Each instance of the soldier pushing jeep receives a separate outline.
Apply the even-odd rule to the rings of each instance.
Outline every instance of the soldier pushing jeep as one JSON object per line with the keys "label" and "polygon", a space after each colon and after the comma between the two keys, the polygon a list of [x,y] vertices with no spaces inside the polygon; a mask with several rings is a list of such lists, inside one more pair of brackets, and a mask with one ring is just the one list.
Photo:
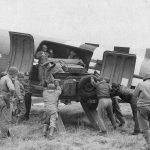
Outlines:
{"label": "soldier pushing jeep", "polygon": [[61,94],[62,90],[59,84],[59,82],[60,81],[56,80],[55,79],[53,83],[49,83],[45,88],[43,92],[44,103],[45,109],[45,118],[43,130],[43,133],[46,138],[52,139],[55,131],[56,129],[56,122],[58,118],[58,105],[59,95]]}

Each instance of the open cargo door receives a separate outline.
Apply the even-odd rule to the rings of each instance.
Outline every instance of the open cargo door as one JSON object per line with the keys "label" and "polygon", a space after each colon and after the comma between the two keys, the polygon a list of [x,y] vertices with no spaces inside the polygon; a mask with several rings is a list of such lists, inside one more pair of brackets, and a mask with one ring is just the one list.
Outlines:
{"label": "open cargo door", "polygon": [[103,77],[108,78],[110,79],[110,83],[116,83],[124,85],[130,87],[131,85],[132,80],[134,72],[135,65],[136,59],[136,55],[130,54],[120,53],[108,51],[105,51],[103,55],[103,60],[101,74]]}
{"label": "open cargo door", "polygon": [[19,70],[19,71],[24,73],[25,72],[30,72],[33,61],[34,53],[34,40],[32,36],[28,34],[19,33],[13,32],[9,32],[10,36],[10,62],[8,67],[12,66],[16,66]]}
{"label": "open cargo door", "polygon": [[141,65],[141,68],[139,65],[140,69],[139,76],[144,77],[145,74],[150,72],[150,48],[147,48],[146,50],[145,57]]}

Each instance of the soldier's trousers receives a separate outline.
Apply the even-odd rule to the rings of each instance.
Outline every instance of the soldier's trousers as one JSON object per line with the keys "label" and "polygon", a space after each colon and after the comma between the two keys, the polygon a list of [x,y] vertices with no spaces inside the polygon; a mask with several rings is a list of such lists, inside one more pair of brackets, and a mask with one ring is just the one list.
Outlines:
{"label": "soldier's trousers", "polygon": [[106,131],[106,127],[104,121],[105,110],[107,113],[107,115],[111,122],[114,128],[116,128],[116,123],[113,113],[112,100],[109,98],[100,98],[99,101],[98,107],[97,109],[99,118],[99,122],[101,130],[102,131]]}
{"label": "soldier's trousers", "polygon": [[38,69],[38,78],[41,83],[42,83],[43,75],[43,69],[42,65],[39,64]]}
{"label": "soldier's trousers", "polygon": [[115,96],[112,100],[113,109],[114,115],[115,113],[116,119],[118,119],[120,123],[120,124],[124,124],[125,122],[125,120],[120,108],[118,100]]}
{"label": "soldier's trousers", "polygon": [[11,109],[6,107],[6,105],[1,108],[0,109],[0,124],[1,136],[5,138],[5,136],[6,138],[9,131],[9,125],[11,122]]}
{"label": "soldier's trousers", "polygon": [[150,146],[150,131],[149,127],[150,119],[150,106],[140,106],[142,107],[138,107],[138,111],[137,115],[140,127],[140,128],[142,131],[144,137],[148,145]]}
{"label": "soldier's trousers", "polygon": [[142,131],[144,131],[149,130],[150,116],[150,106],[140,106],[142,107],[138,107],[138,118],[140,127]]}
{"label": "soldier's trousers", "polygon": [[[135,122],[134,127],[134,132],[139,132],[140,130],[140,129],[137,117],[137,99],[133,97],[126,103],[129,103],[130,104],[133,116],[134,124]],[[122,123],[126,122],[125,121],[121,112],[118,101],[116,100],[118,99],[113,99],[113,110],[118,120]],[[125,102],[127,101],[122,100]]]}
{"label": "soldier's trousers", "polygon": [[18,115],[17,113],[18,117],[23,117],[25,115],[26,111],[25,106],[25,102],[19,102],[17,103]]}
{"label": "soldier's trousers", "polygon": [[46,124],[50,126],[48,127],[52,127],[56,128],[56,124],[58,117],[58,112],[56,112],[52,114],[51,113],[47,111],[46,113],[45,111],[45,118],[44,116],[45,120],[44,118],[44,124]]}
{"label": "soldier's trousers", "polygon": [[26,93],[25,96],[25,106],[26,110],[25,117],[29,117],[30,112],[31,108],[31,104],[32,100],[31,95],[32,97],[32,93]]}

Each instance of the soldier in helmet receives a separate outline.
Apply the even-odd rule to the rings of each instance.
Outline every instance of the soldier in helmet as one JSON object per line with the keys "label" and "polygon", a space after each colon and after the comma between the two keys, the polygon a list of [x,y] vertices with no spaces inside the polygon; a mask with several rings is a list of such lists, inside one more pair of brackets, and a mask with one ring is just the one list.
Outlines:
{"label": "soldier in helmet", "polygon": [[139,99],[137,101],[138,114],[139,115],[137,115],[140,127],[140,128],[142,131],[142,132],[147,144],[147,148],[145,149],[150,150],[150,130],[149,126],[150,116],[150,73],[148,73],[148,75],[147,73],[143,79],[143,82],[139,83],[135,89],[135,90],[133,94],[134,97]]}
{"label": "soldier in helmet", "polygon": [[54,134],[54,132],[56,128],[56,122],[58,118],[58,105],[59,95],[61,94],[62,90],[59,84],[59,81],[58,80],[54,80],[54,83],[52,83],[48,84],[48,85],[43,92],[43,95],[45,107],[45,113],[46,115],[44,125],[43,132],[44,136],[50,139],[52,139]]}
{"label": "soldier in helmet", "polygon": [[8,71],[8,74],[4,76],[0,79],[0,127],[1,133],[0,137],[4,139],[10,136],[9,128],[9,124],[11,121],[11,117],[10,102],[13,95],[15,91],[15,89],[14,85],[12,81],[16,79],[17,77],[18,72],[19,72],[17,68],[15,67],[10,67]]}

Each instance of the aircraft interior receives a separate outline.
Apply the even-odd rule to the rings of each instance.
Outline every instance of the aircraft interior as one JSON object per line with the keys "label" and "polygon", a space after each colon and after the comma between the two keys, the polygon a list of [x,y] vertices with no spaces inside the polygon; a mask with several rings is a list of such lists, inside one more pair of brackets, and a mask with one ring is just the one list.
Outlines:
{"label": "aircraft interior", "polygon": [[[80,48],[74,47],[69,45],[65,45],[60,43],[58,43],[47,41],[42,41],[38,47],[35,54],[36,56],[36,53],[40,51],[42,47],[42,45],[46,45],[49,51],[49,49],[52,49],[53,51],[53,58],[56,59],[62,59],[63,61],[65,60],[66,62],[71,61],[71,62],[75,63],[77,61],[73,60],[68,61],[68,57],[70,53],[70,51],[74,51],[78,57],[78,58],[80,58],[78,59],[83,61],[83,64],[85,64],[85,68],[88,68],[88,65],[90,61],[91,55],[92,57],[92,52],[84,50],[83,50]],[[38,59],[34,59],[33,65],[31,73],[31,80],[34,81],[39,82],[38,78],[37,74],[38,76]]]}

